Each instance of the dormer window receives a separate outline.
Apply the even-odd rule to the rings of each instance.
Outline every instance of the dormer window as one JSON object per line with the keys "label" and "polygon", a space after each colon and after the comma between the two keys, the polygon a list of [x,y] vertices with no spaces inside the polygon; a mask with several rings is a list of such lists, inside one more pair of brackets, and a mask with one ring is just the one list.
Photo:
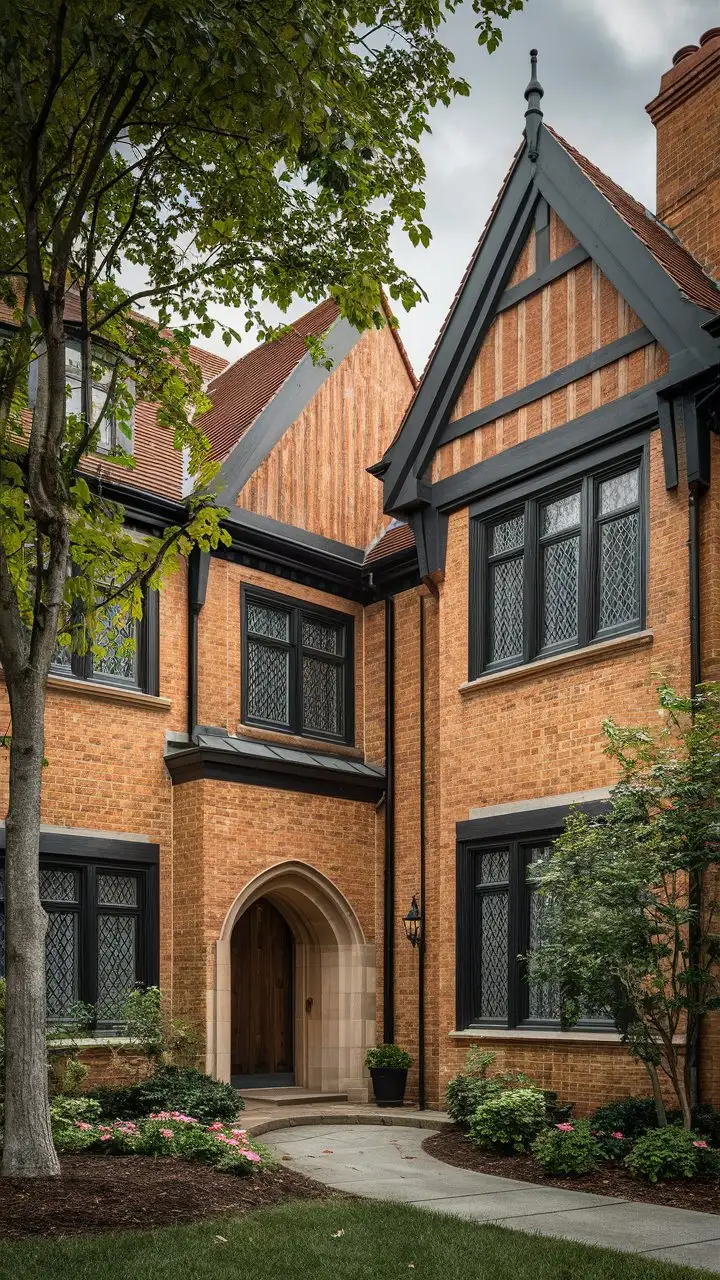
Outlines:
{"label": "dormer window", "polygon": [[[102,413],[111,387],[114,367],[110,353],[98,348],[93,351],[92,366],[91,405],[90,410],[93,423],[100,423],[99,436],[94,453],[108,455],[119,452],[133,453],[133,440],[119,426],[114,412]],[[79,415],[82,411],[82,351],[80,342],[69,338],[66,342],[66,357],[67,415]],[[28,394],[30,407],[34,407],[37,391],[38,363],[43,358],[40,354],[30,367]]]}

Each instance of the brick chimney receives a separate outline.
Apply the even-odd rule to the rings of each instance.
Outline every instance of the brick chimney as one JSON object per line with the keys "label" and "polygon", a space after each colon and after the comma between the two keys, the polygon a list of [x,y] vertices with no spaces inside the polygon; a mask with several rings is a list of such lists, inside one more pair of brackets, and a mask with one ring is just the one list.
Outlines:
{"label": "brick chimney", "polygon": [[712,276],[720,280],[720,26],[703,33],[698,44],[685,46],[675,53],[672,67],[662,76],[659,94],[646,107],[657,133],[657,213]]}

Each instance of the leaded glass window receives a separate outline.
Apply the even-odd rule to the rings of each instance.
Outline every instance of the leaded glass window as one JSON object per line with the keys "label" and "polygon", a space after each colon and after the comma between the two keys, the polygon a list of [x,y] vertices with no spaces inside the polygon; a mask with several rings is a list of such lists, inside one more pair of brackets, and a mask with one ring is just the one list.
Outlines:
{"label": "leaded glass window", "polygon": [[523,648],[523,624],[524,612],[523,593],[524,571],[524,517],[518,514],[496,525],[491,529],[489,567],[490,631],[490,663],[502,663],[521,657]]}
{"label": "leaded glass window", "polygon": [[248,590],[244,591],[243,664],[243,720],[308,736],[350,741],[352,732],[352,632],[349,618],[268,593]]}
{"label": "leaded glass window", "polygon": [[510,667],[642,627],[644,604],[643,557],[644,515],[641,459],[636,458],[619,470],[587,474],[570,489],[535,495],[516,510],[486,519],[477,516],[472,523],[472,569],[470,651],[470,679],[485,671]]}
{"label": "leaded glass window", "polygon": [[[46,992],[48,1021],[56,1023],[72,1018],[78,1000],[94,1007],[98,1025],[106,1029],[116,1028],[125,999],[136,985],[157,983],[157,958],[154,951],[156,896],[155,870],[142,864],[125,867],[78,858],[70,861],[40,860],[40,898],[49,918],[46,936]],[[0,863],[0,977],[4,972],[4,864]]]}
{"label": "leaded glass window", "polygon": [[[71,645],[56,644],[51,670],[54,674],[139,690],[154,694],[158,694],[158,618],[159,612],[157,592],[148,590],[145,594],[142,619],[135,621],[117,601],[112,601],[98,611],[96,635],[89,639],[85,653],[73,652]],[[73,626],[81,630],[84,623],[79,605],[74,612]],[[109,586],[105,591],[106,596],[111,593]]]}
{"label": "leaded glass window", "polygon": [[[551,905],[549,899],[538,891],[538,865],[552,854],[552,836],[509,838],[494,844],[463,844],[458,848],[457,951],[458,1030],[472,1026],[543,1028],[549,1026],[560,1029],[561,994],[554,983],[532,978],[527,959],[542,943],[545,917]],[[584,1013],[578,1024],[610,1029],[608,1018]]]}

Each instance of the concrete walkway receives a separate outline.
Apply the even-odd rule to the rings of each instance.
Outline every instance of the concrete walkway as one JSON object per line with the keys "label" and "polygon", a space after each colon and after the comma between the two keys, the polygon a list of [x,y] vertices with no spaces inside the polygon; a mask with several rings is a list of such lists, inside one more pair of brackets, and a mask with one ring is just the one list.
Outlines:
{"label": "concrete walkway", "polygon": [[401,1126],[333,1124],[328,1116],[328,1123],[276,1129],[263,1140],[280,1158],[287,1159],[292,1168],[337,1189],[372,1198],[406,1202],[432,1210],[484,1222],[498,1222],[523,1231],[574,1240],[702,1268],[720,1274],[720,1216],[617,1199],[506,1179],[449,1166],[421,1151],[428,1130]]}

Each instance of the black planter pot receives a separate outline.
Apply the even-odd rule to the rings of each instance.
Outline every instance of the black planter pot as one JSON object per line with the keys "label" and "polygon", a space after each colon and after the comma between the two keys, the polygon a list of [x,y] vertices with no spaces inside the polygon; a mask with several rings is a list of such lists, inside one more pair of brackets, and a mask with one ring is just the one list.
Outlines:
{"label": "black planter pot", "polygon": [[404,1068],[396,1068],[384,1067],[382,1068],[370,1068],[370,1073],[373,1085],[375,1103],[380,1106],[402,1106],[404,1098],[408,1071]]}

